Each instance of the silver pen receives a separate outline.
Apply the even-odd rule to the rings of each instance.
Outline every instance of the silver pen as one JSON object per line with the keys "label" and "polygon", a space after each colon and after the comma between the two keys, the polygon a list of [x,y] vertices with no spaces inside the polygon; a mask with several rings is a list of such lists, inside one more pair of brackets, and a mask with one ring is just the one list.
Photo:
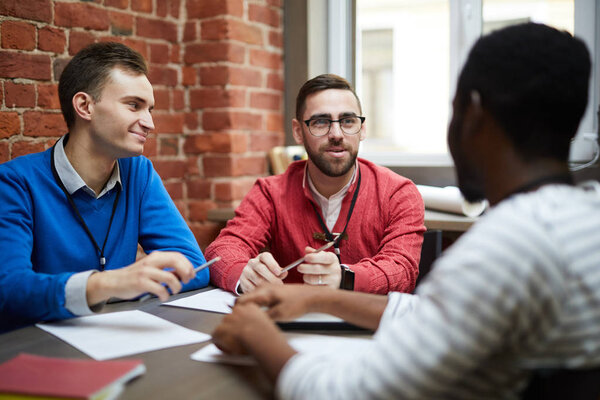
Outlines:
{"label": "silver pen", "polygon": [[[305,258],[308,255],[306,255],[301,258],[293,262],[285,267],[281,270],[280,274],[289,270],[297,266],[303,262],[304,262]],[[325,250],[329,248],[335,244],[337,240],[337,236],[333,241],[329,242],[323,246],[318,249],[315,250],[315,252],[319,252]]]}

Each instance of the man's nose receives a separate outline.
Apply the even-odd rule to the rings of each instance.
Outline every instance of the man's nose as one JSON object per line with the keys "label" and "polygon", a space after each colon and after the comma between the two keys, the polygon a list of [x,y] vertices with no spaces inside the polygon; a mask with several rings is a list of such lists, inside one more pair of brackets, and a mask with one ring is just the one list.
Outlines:
{"label": "man's nose", "polygon": [[338,121],[332,121],[330,127],[328,134],[330,138],[340,139],[343,138],[344,134],[341,128],[340,122]]}
{"label": "man's nose", "polygon": [[143,114],[142,118],[140,118],[140,125],[145,129],[151,131],[155,129],[155,127],[151,113],[148,111]]}

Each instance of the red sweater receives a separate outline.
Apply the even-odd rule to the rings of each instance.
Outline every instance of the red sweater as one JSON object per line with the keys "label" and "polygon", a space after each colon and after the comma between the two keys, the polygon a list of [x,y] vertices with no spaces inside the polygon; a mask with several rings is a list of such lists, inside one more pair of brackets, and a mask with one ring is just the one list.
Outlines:
{"label": "red sweater", "polygon": [[[424,224],[424,205],[416,186],[409,180],[391,171],[359,158],[361,184],[354,210],[347,228],[348,239],[340,241],[341,261],[355,272],[355,290],[383,294],[391,291],[412,292],[417,277]],[[235,216],[221,232],[215,241],[206,248],[205,255],[208,260],[220,255],[221,261],[211,266],[211,281],[217,286],[233,292],[246,263],[266,247],[282,267],[303,256],[306,245],[317,248],[326,242],[313,238],[313,233],[323,232],[311,203],[320,211],[319,205],[313,198],[305,178],[305,161],[298,161],[291,164],[284,174],[259,179],[235,211]],[[338,233],[343,230],[356,184],[356,180],[351,185],[342,203],[340,214],[332,232]],[[291,269],[285,283],[302,283],[302,275],[295,269]]]}

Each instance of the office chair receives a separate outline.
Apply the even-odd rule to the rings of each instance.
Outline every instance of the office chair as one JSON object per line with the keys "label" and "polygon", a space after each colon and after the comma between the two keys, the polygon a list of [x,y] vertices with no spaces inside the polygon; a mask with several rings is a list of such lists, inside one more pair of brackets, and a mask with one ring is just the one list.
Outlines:
{"label": "office chair", "polygon": [[419,274],[415,285],[418,286],[425,276],[430,272],[432,264],[442,251],[442,230],[427,230],[424,235],[421,252],[421,256],[419,266]]}
{"label": "office chair", "polygon": [[521,400],[600,400],[600,367],[589,369],[547,369],[534,371],[531,379],[527,386],[521,394]]}

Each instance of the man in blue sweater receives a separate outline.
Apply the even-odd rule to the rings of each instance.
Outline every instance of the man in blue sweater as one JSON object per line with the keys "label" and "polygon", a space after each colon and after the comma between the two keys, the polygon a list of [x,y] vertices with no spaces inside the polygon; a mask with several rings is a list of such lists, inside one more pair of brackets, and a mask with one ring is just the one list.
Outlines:
{"label": "man in blue sweater", "polygon": [[[80,51],[65,68],[59,81],[59,94],[62,110],[69,132],[47,151],[17,158],[0,166],[0,332],[40,321],[63,319],[92,313],[111,297],[127,299],[149,292],[164,300],[172,293],[199,288],[208,285],[209,274],[207,269],[194,276],[193,267],[205,261],[194,237],[173,203],[149,160],[141,155],[148,135],[154,127],[151,113],[154,104],[153,89],[147,77],[147,65],[140,54],[119,43],[96,43]],[[149,255],[135,262],[138,242]]]}

